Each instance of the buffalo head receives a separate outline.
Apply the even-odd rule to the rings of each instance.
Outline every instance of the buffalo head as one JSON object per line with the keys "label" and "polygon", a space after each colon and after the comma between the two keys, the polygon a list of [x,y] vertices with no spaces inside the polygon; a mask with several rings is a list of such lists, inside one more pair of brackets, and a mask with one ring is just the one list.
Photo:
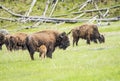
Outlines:
{"label": "buffalo head", "polygon": [[102,35],[100,35],[98,39],[100,43],[104,43],[105,41],[105,37]]}
{"label": "buffalo head", "polygon": [[57,43],[57,47],[58,45],[60,49],[64,49],[65,50],[70,44],[69,38],[68,37],[66,33],[64,32],[60,34],[59,35],[56,42]]}

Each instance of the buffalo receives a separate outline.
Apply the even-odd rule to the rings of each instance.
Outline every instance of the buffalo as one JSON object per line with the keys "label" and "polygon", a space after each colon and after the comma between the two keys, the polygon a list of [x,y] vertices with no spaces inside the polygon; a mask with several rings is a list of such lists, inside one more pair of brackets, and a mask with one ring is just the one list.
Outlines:
{"label": "buffalo", "polygon": [[25,50],[26,48],[25,40],[27,36],[27,34],[25,33],[15,33],[15,34],[10,36],[9,39],[9,47],[10,51],[15,50],[19,50],[20,49]]}
{"label": "buffalo", "polygon": [[2,50],[2,45],[3,45],[5,40],[5,36],[9,34],[8,30],[4,29],[0,29],[0,50]]}
{"label": "buffalo", "polygon": [[10,51],[10,37],[13,35],[7,34],[9,35],[5,35],[0,33],[0,48],[2,51],[2,47],[4,43],[8,51],[9,49]]}
{"label": "buffalo", "polygon": [[12,51],[13,50],[24,49],[22,50],[26,49],[25,38],[26,40],[27,34],[23,33],[16,33],[12,35],[13,34],[9,34],[5,35],[1,33],[0,34],[0,49],[2,49],[2,45],[5,44],[5,45],[7,49],[7,50]]}
{"label": "buffalo", "polygon": [[104,43],[105,41],[105,37],[101,34],[99,33],[97,25],[91,24],[86,24],[82,25],[71,30],[68,34],[69,35],[72,31],[73,43],[73,47],[75,42],[77,47],[78,46],[78,42],[80,38],[83,39],[87,40],[86,43],[89,44],[90,44],[90,41],[92,41],[96,43],[97,43],[97,39],[99,42],[100,43]]}
{"label": "buffalo", "polygon": [[4,34],[0,33],[0,50],[2,50],[2,45],[4,44],[5,36]]}
{"label": "buffalo", "polygon": [[42,56],[41,52],[40,51],[39,49],[38,51],[39,47],[41,49],[41,46],[44,45],[44,49],[46,50],[42,50],[46,52],[46,56],[50,58],[52,58],[52,54],[55,50],[56,47],[60,47],[58,48],[63,49],[65,50],[70,44],[69,39],[66,33],[65,32],[61,33],[55,30],[42,30],[44,31],[37,32],[27,36],[26,39],[26,45],[30,55],[32,61],[33,59],[34,61],[34,54],[36,51],[40,53],[40,56]]}

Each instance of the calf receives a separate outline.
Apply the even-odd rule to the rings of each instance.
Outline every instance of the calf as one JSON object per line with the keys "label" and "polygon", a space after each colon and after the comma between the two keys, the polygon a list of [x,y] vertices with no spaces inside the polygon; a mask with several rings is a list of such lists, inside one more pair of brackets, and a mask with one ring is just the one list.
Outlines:
{"label": "calf", "polygon": [[44,59],[46,57],[47,49],[45,45],[40,45],[42,46],[38,47],[38,52],[40,52],[39,57],[41,57],[41,59]]}

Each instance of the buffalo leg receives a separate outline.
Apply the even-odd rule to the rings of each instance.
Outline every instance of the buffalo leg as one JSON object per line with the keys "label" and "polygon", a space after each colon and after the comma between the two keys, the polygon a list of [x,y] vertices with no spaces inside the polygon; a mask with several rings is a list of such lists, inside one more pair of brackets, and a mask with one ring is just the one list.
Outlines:
{"label": "buffalo leg", "polygon": [[52,59],[52,51],[48,51],[46,55],[48,55],[46,56]]}
{"label": "buffalo leg", "polygon": [[34,53],[30,53],[31,60],[34,60]]}
{"label": "buffalo leg", "polygon": [[92,40],[95,42],[93,43],[97,43],[97,40],[96,39]]}
{"label": "buffalo leg", "polygon": [[47,54],[47,58],[48,57],[52,59],[52,53],[54,52],[55,48],[51,47],[47,50],[46,56]]}
{"label": "buffalo leg", "polygon": [[79,38],[75,37],[77,38],[73,38],[73,46],[74,48],[74,44],[75,42],[77,47],[78,45]]}
{"label": "buffalo leg", "polygon": [[31,59],[32,60],[34,60],[34,55],[35,51],[33,47],[33,44],[29,44],[27,41],[26,44],[27,49],[29,52]]}
{"label": "buffalo leg", "polygon": [[28,50],[32,61],[33,59],[34,61],[34,52],[36,52],[32,50],[32,52],[29,48]]}
{"label": "buffalo leg", "polygon": [[52,53],[53,53],[55,49],[54,44],[51,43],[47,49],[47,51],[46,56],[52,59]]}
{"label": "buffalo leg", "polygon": [[90,44],[90,36],[88,34],[87,39],[87,44]]}
{"label": "buffalo leg", "polygon": [[78,39],[77,37],[76,42],[76,46],[78,46],[79,37]]}
{"label": "buffalo leg", "polygon": [[2,50],[2,46],[0,44],[0,50]]}
{"label": "buffalo leg", "polygon": [[74,44],[76,41],[77,40],[73,39],[73,46],[74,48]]}
{"label": "buffalo leg", "polygon": [[87,44],[90,44],[90,40],[88,38],[87,40]]}

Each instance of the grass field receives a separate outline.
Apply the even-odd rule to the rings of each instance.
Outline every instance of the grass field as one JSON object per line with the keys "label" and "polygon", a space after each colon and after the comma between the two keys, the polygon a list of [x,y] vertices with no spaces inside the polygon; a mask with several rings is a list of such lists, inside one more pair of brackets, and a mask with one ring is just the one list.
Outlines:
{"label": "grass field", "polygon": [[[45,58],[47,59],[42,60],[38,57],[38,53],[36,52],[34,61],[31,61],[29,55],[28,51],[23,51],[19,50],[19,51],[10,52],[6,50],[5,46],[4,46],[2,51],[0,51],[0,81],[120,81],[120,26],[119,24],[120,22],[115,22],[117,23],[112,23],[112,25],[103,27],[99,27],[100,32],[104,34],[106,39],[106,42],[103,44],[97,44],[91,43],[91,45],[87,45],[84,39],[79,41],[79,46],[75,47],[70,46],[64,51],[57,48],[53,54],[53,59]],[[63,25],[58,25],[56,29],[58,29],[61,31],[65,30],[68,31],[75,26],[79,25],[77,24],[71,24],[73,25],[65,24],[61,24]],[[30,33],[39,30],[36,28],[28,30],[23,30],[21,31],[26,32]],[[57,25],[54,25],[52,29],[52,26],[51,27],[52,30]],[[72,41],[71,39],[70,37],[70,41]]]}

